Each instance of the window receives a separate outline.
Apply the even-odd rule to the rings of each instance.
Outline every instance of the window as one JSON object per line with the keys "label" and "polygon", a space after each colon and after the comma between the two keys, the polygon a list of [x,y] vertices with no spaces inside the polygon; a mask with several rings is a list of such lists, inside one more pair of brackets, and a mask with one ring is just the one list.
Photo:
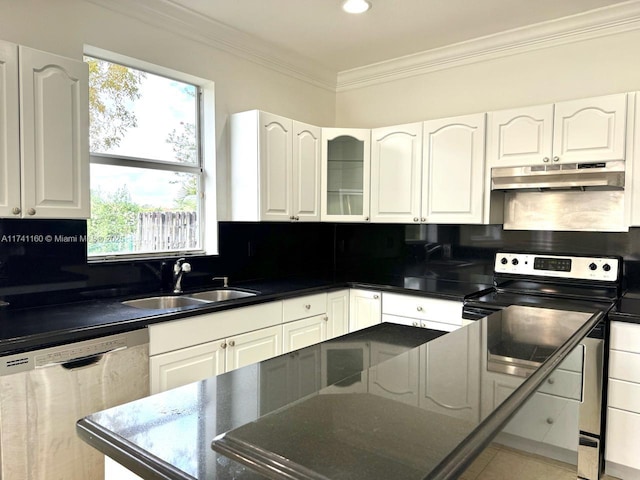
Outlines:
{"label": "window", "polygon": [[202,124],[202,86],[90,56],[84,56],[89,69],[91,178],[91,200],[92,216],[88,224],[88,255],[93,258],[147,257],[161,254],[203,252],[203,230],[202,226],[204,186]]}

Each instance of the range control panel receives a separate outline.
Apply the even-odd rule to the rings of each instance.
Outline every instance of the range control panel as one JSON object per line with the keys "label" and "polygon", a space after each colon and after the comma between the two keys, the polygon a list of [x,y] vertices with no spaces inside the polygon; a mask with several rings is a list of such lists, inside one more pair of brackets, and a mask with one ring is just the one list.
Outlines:
{"label": "range control panel", "polygon": [[604,257],[560,256],[549,254],[496,253],[494,269],[495,273],[518,275],[537,276],[604,281],[618,281],[619,262],[619,258]]}

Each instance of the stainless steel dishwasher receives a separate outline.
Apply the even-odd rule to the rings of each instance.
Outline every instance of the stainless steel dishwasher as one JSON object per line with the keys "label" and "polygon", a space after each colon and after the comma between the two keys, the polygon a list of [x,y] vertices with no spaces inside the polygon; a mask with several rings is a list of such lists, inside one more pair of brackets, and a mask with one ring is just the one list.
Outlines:
{"label": "stainless steel dishwasher", "polygon": [[130,332],[33,351],[0,357],[0,480],[101,480],[104,474],[104,456],[76,437],[75,422],[86,415],[149,395],[149,377],[148,332],[146,328]]}

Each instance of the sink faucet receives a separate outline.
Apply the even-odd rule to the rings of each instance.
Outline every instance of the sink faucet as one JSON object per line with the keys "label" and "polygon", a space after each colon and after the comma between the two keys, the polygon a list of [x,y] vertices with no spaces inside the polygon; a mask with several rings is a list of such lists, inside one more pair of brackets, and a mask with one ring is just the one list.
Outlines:
{"label": "sink faucet", "polygon": [[182,294],[182,288],[181,284],[184,273],[189,273],[191,270],[191,266],[189,263],[185,262],[185,258],[179,258],[175,263],[173,269],[173,278],[174,284],[173,293],[178,294]]}
{"label": "sink faucet", "polygon": [[221,277],[213,277],[212,280],[223,280],[223,287],[226,288],[228,287],[228,283],[229,277],[225,276]]}

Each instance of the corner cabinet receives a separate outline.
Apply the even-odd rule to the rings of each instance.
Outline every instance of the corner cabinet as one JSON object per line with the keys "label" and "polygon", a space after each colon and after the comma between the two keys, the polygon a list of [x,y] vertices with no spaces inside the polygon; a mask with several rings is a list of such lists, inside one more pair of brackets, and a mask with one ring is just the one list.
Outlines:
{"label": "corner cabinet", "polygon": [[373,129],[371,133],[372,150],[371,155],[371,221],[375,223],[409,223],[421,221],[420,204],[421,200],[422,142],[422,122],[397,126]]}
{"label": "corner cabinet", "polygon": [[370,129],[349,129],[323,128],[322,133],[322,167],[321,198],[321,219],[325,221],[348,222],[370,222],[370,210],[369,206],[370,196]]}
{"label": "corner cabinet", "polygon": [[373,291],[360,289],[351,289],[349,300],[349,332],[351,332],[381,323],[381,312],[382,306],[381,293],[377,291]]}
{"label": "corner cabinet", "polygon": [[483,224],[483,211],[485,160],[485,113],[478,114],[434,120],[425,122],[423,138],[424,144],[422,178],[422,215],[426,223]]}
{"label": "corner cabinet", "polygon": [[265,112],[255,110],[231,115],[231,148],[232,220],[247,221],[319,221],[320,217],[319,208],[320,156],[321,128]]}
{"label": "corner cabinet", "polygon": [[88,93],[88,66],[83,62],[5,42],[0,43],[0,217],[27,218],[90,218],[88,126],[89,122]]}
{"label": "corner cabinet", "polygon": [[627,94],[615,94],[605,96],[561,102],[553,104],[491,112],[489,116],[488,141],[488,162],[490,167],[505,167],[560,163],[625,160]]}

